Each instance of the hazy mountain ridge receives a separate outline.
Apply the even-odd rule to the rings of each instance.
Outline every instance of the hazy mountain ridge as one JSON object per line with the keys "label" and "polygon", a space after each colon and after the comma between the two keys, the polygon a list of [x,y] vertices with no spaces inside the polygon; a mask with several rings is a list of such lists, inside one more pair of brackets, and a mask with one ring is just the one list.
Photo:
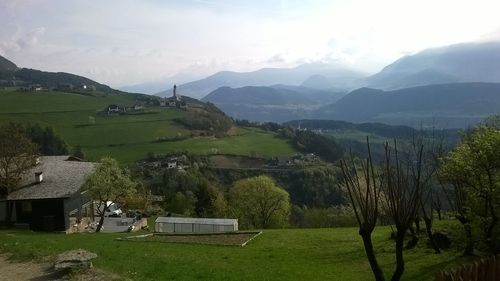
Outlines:
{"label": "hazy mountain ridge", "polygon": [[246,119],[254,121],[269,121],[282,122],[297,118],[308,116],[311,110],[321,107],[322,105],[334,102],[346,94],[345,92],[338,92],[323,90],[318,90],[299,86],[279,85],[275,85],[270,87],[263,87],[249,86],[240,88],[220,87],[202,99],[204,101],[208,101],[215,104],[229,115],[239,119]]}
{"label": "hazy mountain ridge", "polygon": [[452,83],[459,82],[483,82],[500,83],[500,42],[485,42],[483,43],[465,43],[424,50],[414,55],[402,57],[391,64],[383,68],[382,71],[371,76],[366,79],[366,86],[373,88],[378,88],[387,90],[434,84]]}
{"label": "hazy mountain ridge", "polygon": [[[224,71],[218,72],[206,78],[183,84],[178,87],[179,92],[183,95],[201,98],[207,95],[218,88],[225,86],[235,88],[250,86],[269,86],[279,84],[291,85],[296,86],[300,85],[312,75],[322,75],[326,77],[335,84],[335,88],[346,89],[353,89],[366,76],[360,72],[336,65],[317,63],[313,63],[296,66],[295,68],[266,68],[250,72],[240,72]],[[156,94],[164,97],[169,95],[171,91],[167,90]]]}
{"label": "hazy mountain ridge", "polygon": [[[16,71],[18,68],[16,64],[15,64],[11,61],[1,56],[0,57],[0,75],[4,74],[3,73],[7,74]],[[0,77],[1,79],[1,75]]]}
{"label": "hazy mountain ridge", "polygon": [[500,113],[500,84],[475,82],[476,83],[457,83],[422,86],[390,91],[386,91],[368,88],[361,88],[350,93],[338,101],[319,110],[321,116],[354,122],[371,122],[376,121],[390,124],[409,125],[418,126],[419,122],[424,125],[435,121],[435,125],[442,127],[467,127],[489,115]]}

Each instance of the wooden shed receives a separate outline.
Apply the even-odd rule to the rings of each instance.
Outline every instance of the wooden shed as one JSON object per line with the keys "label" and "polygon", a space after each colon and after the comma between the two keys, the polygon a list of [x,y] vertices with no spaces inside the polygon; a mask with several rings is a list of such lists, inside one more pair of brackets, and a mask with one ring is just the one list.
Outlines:
{"label": "wooden shed", "polygon": [[155,221],[155,232],[174,233],[204,233],[225,232],[229,232],[238,231],[238,220],[236,219],[205,218],[195,218],[173,217],[158,217]]}

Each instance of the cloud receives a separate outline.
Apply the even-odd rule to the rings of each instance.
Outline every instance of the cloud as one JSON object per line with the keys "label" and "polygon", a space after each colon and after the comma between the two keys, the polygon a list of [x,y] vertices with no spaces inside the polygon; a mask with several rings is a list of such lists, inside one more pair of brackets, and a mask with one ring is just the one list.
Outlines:
{"label": "cloud", "polygon": [[500,28],[497,29],[491,32],[487,33],[482,36],[481,37],[481,41],[500,41]]}
{"label": "cloud", "polygon": [[40,39],[45,33],[45,27],[38,27],[27,32],[22,32],[18,31],[9,38],[4,41],[5,42],[0,43],[0,53],[3,55],[7,55],[25,50],[30,48],[35,47],[39,44]]}
{"label": "cloud", "polygon": [[[82,75],[113,86],[138,83],[172,76],[178,73],[188,73],[193,76],[208,75],[220,70],[249,71],[264,67],[292,67],[298,64],[310,62],[340,63],[373,72],[396,59],[406,52],[413,53],[425,48],[478,39],[480,35],[491,30],[496,30],[489,38],[500,38],[500,26],[497,13],[499,7],[498,0],[478,0],[473,2],[450,0],[435,1],[431,0],[413,1],[388,0],[372,1],[289,0],[273,1],[213,0],[175,0],[169,1],[99,0],[40,0],[0,1],[0,53],[22,66],[51,71],[64,71]],[[426,21],[420,20],[425,13]]]}
{"label": "cloud", "polygon": [[285,55],[286,54],[280,53],[274,55],[265,61],[267,63],[273,64],[278,63],[280,64],[286,62]]}
{"label": "cloud", "polygon": [[35,46],[39,43],[39,38],[43,36],[45,33],[45,28],[43,27],[38,27],[28,32],[19,38],[17,40],[17,44],[21,47],[19,48],[23,49],[29,48]]}

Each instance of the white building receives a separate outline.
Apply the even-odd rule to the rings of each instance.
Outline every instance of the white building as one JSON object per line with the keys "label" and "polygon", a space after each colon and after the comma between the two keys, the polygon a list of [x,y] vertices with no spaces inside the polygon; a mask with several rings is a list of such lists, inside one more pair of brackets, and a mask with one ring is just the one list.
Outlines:
{"label": "white building", "polygon": [[238,231],[238,219],[229,219],[207,218],[194,218],[172,217],[158,217],[155,221],[155,232],[174,233],[202,233],[225,232],[229,232]]}

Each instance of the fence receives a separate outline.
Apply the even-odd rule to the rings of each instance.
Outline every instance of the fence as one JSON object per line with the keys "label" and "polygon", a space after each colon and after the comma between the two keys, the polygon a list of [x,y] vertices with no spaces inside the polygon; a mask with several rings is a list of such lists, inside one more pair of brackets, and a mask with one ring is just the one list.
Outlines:
{"label": "fence", "polygon": [[452,271],[442,271],[438,273],[435,280],[438,281],[496,281],[500,280],[500,256],[493,256],[488,258],[483,258],[479,260],[469,264],[465,264]]}

